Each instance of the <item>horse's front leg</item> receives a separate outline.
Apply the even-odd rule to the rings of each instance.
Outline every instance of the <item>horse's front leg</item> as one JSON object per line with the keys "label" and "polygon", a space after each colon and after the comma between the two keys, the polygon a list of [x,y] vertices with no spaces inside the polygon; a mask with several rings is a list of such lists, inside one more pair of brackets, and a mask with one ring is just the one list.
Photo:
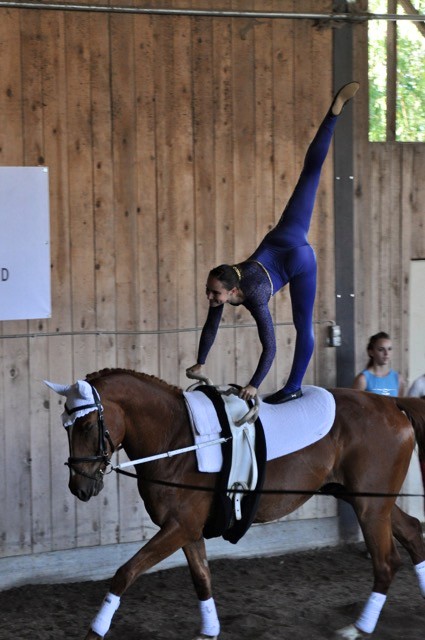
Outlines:
{"label": "horse's front leg", "polygon": [[202,537],[198,541],[188,544],[183,548],[190,570],[191,575],[195,590],[199,600],[199,607],[201,619],[201,626],[200,633],[192,640],[217,640],[220,630],[220,625],[213,597],[212,598],[211,577],[207,558],[204,538]]}
{"label": "horse's front leg", "polygon": [[132,583],[143,573],[163,560],[188,543],[187,535],[178,523],[173,521],[167,524],[152,538],[128,561],[118,569],[111,582],[110,589],[91,624],[85,640],[97,640],[104,637],[110,628],[113,616],[120,603],[120,598]]}

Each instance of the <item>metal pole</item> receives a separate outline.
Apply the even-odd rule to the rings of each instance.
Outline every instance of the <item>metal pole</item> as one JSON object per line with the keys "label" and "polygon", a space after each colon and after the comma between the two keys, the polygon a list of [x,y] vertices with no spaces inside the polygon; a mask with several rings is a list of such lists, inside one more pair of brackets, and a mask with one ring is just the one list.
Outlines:
{"label": "metal pole", "polygon": [[[336,348],[337,387],[351,387],[354,375],[355,350],[354,345],[354,236],[353,219],[354,215],[353,136],[353,103],[349,102],[340,118],[334,134],[334,196],[335,218],[335,247],[336,324],[341,327],[341,345]],[[334,93],[343,85],[353,78],[353,26],[346,23],[341,29],[335,29],[333,33],[333,49]]]}
{"label": "metal pole", "polygon": [[49,10],[115,13],[188,16],[209,17],[244,18],[302,19],[334,21],[363,22],[369,20],[386,20],[392,21],[407,20],[420,22],[425,21],[425,15],[417,14],[383,14],[361,13],[306,13],[258,11],[216,10],[212,9],[172,8],[139,7],[107,5],[72,4],[33,2],[24,2],[8,0],[0,0],[0,8]]}
{"label": "metal pole", "polygon": [[[353,145],[353,105],[351,101],[345,108],[336,128],[334,136],[334,196],[335,218],[335,254],[336,322],[341,328],[341,346],[337,347],[336,358],[336,387],[351,387],[354,374],[354,245],[353,218],[354,214],[353,161],[354,150]],[[345,24],[342,28],[333,30],[333,84],[335,93],[343,84],[353,79],[353,28],[351,24]],[[358,542],[360,530],[353,508],[348,504],[338,500],[339,532],[341,540],[345,542]],[[334,0],[334,11],[344,2],[340,0]]]}

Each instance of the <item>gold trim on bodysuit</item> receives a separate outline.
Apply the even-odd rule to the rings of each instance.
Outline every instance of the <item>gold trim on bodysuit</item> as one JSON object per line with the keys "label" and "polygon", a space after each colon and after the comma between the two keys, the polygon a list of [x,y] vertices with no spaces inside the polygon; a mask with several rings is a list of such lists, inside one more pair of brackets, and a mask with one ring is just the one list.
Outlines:
{"label": "gold trim on bodysuit", "polygon": [[270,275],[267,270],[262,263],[256,260],[253,260],[249,262],[253,262],[259,265],[263,270],[267,276],[268,279],[271,287],[271,295],[273,295],[273,290],[274,292],[273,285]]}
{"label": "gold trim on bodysuit", "polygon": [[240,270],[236,265],[232,265],[233,270],[235,271],[238,277],[239,281],[241,281],[242,277],[241,271]]}

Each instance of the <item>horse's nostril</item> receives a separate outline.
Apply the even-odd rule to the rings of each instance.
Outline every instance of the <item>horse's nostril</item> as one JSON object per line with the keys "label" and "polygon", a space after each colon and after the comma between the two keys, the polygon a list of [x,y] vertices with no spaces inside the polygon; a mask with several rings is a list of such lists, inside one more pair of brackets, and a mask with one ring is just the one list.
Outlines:
{"label": "horse's nostril", "polygon": [[87,502],[93,494],[89,491],[76,485],[71,481],[69,484],[69,489],[73,495],[83,502]]}
{"label": "horse's nostril", "polygon": [[93,497],[97,496],[103,488],[103,477],[99,476],[94,482],[88,482],[83,486],[81,486],[81,481],[77,474],[69,483],[69,489],[73,495],[83,502],[87,502]]}

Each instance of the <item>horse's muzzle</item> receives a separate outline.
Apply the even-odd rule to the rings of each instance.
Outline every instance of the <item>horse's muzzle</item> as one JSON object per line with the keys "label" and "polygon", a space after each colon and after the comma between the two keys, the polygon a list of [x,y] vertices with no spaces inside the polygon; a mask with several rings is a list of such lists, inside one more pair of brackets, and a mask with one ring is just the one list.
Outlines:
{"label": "horse's muzzle", "polygon": [[71,474],[69,482],[69,488],[72,494],[85,503],[90,500],[90,498],[97,496],[103,488],[103,475],[99,474],[96,478],[92,479],[77,475]]}

